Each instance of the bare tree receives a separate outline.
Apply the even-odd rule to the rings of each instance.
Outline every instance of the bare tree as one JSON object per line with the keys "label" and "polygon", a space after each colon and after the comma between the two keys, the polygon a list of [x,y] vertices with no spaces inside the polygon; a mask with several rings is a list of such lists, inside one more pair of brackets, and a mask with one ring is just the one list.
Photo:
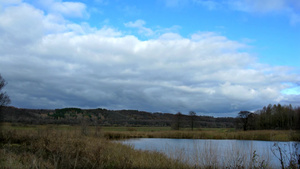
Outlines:
{"label": "bare tree", "polygon": [[7,105],[10,104],[11,101],[9,97],[6,93],[7,92],[3,92],[2,90],[7,83],[5,81],[2,77],[0,73],[0,112],[2,108],[2,107]]}
{"label": "bare tree", "polygon": [[177,112],[179,113],[175,114],[175,123],[173,125],[173,129],[178,130],[180,130],[182,117],[182,113],[181,112]]}
{"label": "bare tree", "polygon": [[196,113],[194,111],[190,111],[189,113],[191,120],[191,126],[193,132],[194,126],[194,122],[196,117]]}

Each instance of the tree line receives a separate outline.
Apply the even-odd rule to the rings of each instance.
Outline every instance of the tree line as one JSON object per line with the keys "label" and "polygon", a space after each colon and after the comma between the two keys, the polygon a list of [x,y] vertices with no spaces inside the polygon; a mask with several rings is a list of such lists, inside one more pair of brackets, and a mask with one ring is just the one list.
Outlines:
{"label": "tree line", "polygon": [[300,128],[300,107],[292,107],[292,105],[287,105],[275,104],[273,105],[269,104],[268,106],[264,106],[261,110],[258,110],[253,113],[248,111],[240,111],[237,117],[237,121],[236,126],[237,128],[241,128],[244,130],[254,130],[275,129],[288,129],[299,130]]}
{"label": "tree line", "polygon": [[6,92],[2,92],[2,90],[5,86],[7,84],[4,78],[3,79],[0,73],[0,113],[2,109],[2,108],[7,105],[10,104],[11,101],[9,97]]}

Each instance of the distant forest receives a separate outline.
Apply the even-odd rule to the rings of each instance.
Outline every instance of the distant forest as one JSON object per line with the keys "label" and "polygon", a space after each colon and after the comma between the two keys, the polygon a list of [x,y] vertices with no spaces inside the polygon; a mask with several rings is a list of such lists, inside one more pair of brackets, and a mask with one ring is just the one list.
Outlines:
{"label": "distant forest", "polygon": [[260,110],[258,110],[253,113],[246,111],[241,111],[238,116],[239,122],[239,127],[237,128],[242,128],[245,130],[254,130],[275,129],[290,129],[299,130],[300,128],[300,107],[292,107],[292,105],[286,105],[282,106],[281,104],[277,104],[272,105],[270,104],[266,107],[264,107]]}
{"label": "distant forest", "polygon": [[8,106],[3,108],[0,112],[0,122],[24,123],[29,124],[58,124],[79,125],[83,123],[90,125],[109,126],[161,126],[169,126],[174,129],[187,128],[236,128],[246,130],[278,129],[289,129],[300,130],[300,107],[293,107],[290,105],[283,105],[278,104],[276,105],[270,105],[254,112],[242,111],[238,114],[236,118],[230,117],[223,117],[217,118],[210,116],[197,116],[196,113],[192,112],[188,115],[183,114],[179,112],[177,114],[163,113],[157,112],[153,113],[135,110],[109,110],[100,108],[96,109],[65,108],[52,110],[44,109],[25,109]]}

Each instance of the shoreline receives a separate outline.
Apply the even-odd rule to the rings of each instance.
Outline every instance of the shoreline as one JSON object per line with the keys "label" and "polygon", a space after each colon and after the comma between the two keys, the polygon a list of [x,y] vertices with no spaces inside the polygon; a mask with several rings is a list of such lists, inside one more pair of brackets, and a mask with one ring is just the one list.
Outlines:
{"label": "shoreline", "polygon": [[[184,168],[208,168],[222,166],[237,167],[241,165],[245,168],[263,165],[263,161],[255,162],[256,155],[248,154],[247,158],[251,158],[250,162],[240,164],[238,158],[233,158],[234,162],[226,160],[224,164],[217,160],[208,164],[204,163],[200,166],[192,166],[179,160],[170,158],[166,155],[159,152],[153,152],[140,150],[136,150],[131,146],[125,145],[115,142],[116,138],[107,138],[108,135],[120,135],[121,132],[123,138],[142,138],[154,136],[159,136],[165,138],[169,136],[176,136],[177,139],[202,133],[206,133],[206,138],[212,133],[219,135],[222,133],[238,133],[241,131],[228,131],[224,129],[210,129],[206,131],[190,131],[186,130],[178,131],[169,130],[165,128],[158,129],[166,131],[152,131],[153,127],[148,131],[131,131],[126,131],[130,128],[98,128],[94,126],[79,126],[57,125],[25,125],[27,126],[8,124],[1,124],[0,137],[0,152],[3,156],[0,157],[0,167],[25,168]],[[287,131],[273,131],[272,138],[286,136],[281,134]],[[110,131],[114,129],[122,130],[124,131]],[[136,128],[145,130],[150,128]],[[258,133],[249,131],[252,134]],[[273,168],[267,165],[266,168]],[[261,131],[262,134],[267,131]],[[189,133],[186,135],[181,135],[185,133]]]}
{"label": "shoreline", "polygon": [[98,135],[106,139],[111,140],[125,139],[136,138],[161,138],[184,139],[216,139],[245,140],[272,141],[300,141],[300,130],[254,130],[244,131],[236,130],[232,128],[208,128],[196,129],[192,131],[188,128],[180,130],[173,130],[169,127],[112,127],[98,126],[62,125],[34,125],[18,123],[0,123],[0,128],[6,129],[19,130],[49,130],[68,131],[77,133],[84,132],[91,135]]}

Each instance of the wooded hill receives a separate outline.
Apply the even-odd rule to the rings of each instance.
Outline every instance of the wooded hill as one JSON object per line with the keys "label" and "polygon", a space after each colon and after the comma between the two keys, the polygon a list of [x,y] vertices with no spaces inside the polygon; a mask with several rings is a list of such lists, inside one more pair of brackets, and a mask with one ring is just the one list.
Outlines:
{"label": "wooded hill", "polygon": [[194,113],[187,115],[179,113],[175,114],[154,112],[156,113],[134,110],[109,110],[100,108],[96,109],[62,108],[64,109],[47,110],[45,109],[25,109],[13,107],[3,107],[0,113],[0,122],[24,123],[31,124],[61,124],[78,125],[85,124],[85,125],[110,126],[169,126],[174,129],[185,128],[236,128],[247,130],[284,129],[300,130],[300,107],[295,107],[277,104],[265,106],[261,109],[254,112],[242,111],[238,114],[236,118],[229,117],[215,118],[211,116],[198,116]]}
{"label": "wooded hill", "polygon": [[41,109],[27,109],[12,107],[3,107],[3,108],[0,114],[0,121],[3,122],[24,123],[31,124],[64,124],[77,125],[83,123],[87,123],[90,125],[115,126],[169,126],[190,127],[193,119],[193,124],[194,128],[230,128],[235,127],[235,123],[236,119],[227,117],[220,118],[216,118],[209,116],[194,116],[192,120],[190,116],[182,114],[178,115],[167,113],[152,113],[143,111],[133,110],[109,110],[100,108],[96,109],[90,109],[68,108],[51,110]]}

